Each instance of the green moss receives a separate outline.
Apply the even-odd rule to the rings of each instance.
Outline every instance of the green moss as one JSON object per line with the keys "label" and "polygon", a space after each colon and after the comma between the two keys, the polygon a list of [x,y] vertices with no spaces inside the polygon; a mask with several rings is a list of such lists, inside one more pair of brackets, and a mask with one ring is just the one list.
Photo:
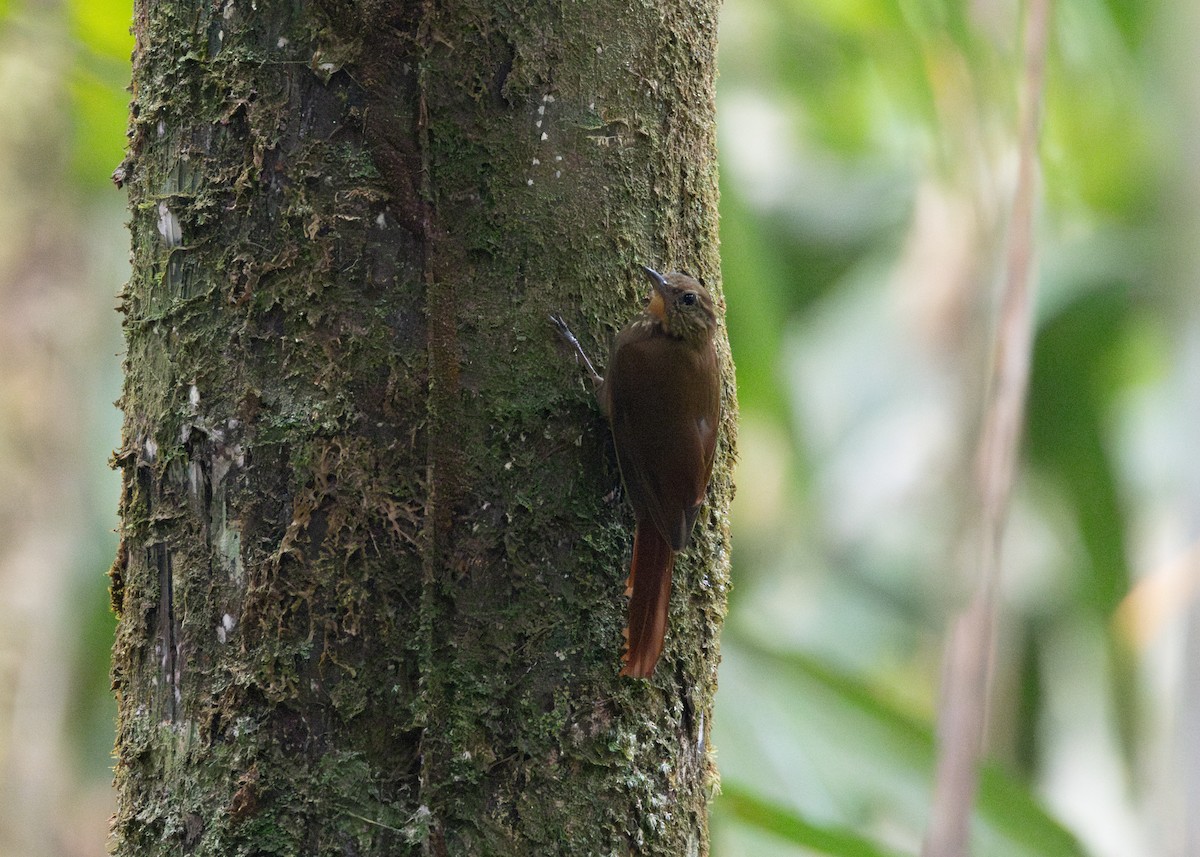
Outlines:
{"label": "green moss", "polygon": [[[667,655],[653,683],[617,679],[631,529],[602,419],[545,320],[551,310],[577,318],[601,360],[610,333],[638,310],[640,261],[716,276],[711,94],[713,15],[668,10],[669,36],[655,8],[564,7],[557,15],[471,3],[418,13],[389,4],[258,0],[254,16],[241,4],[144,4],[138,9],[137,103],[130,157],[135,272],[123,298],[127,339],[121,621],[113,662],[120,717],[116,854],[703,853],[711,772],[695,731],[710,709],[716,628],[724,609],[728,538],[720,512],[681,562]],[[732,489],[719,469],[711,499],[723,511]],[[159,232],[166,207],[182,235],[172,247]]]}

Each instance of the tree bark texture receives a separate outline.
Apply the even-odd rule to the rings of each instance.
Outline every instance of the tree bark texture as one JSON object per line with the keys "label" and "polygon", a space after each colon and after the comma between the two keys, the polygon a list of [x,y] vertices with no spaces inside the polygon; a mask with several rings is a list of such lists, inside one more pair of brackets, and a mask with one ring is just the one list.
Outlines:
{"label": "tree bark texture", "polygon": [[131,188],[134,273],[121,302],[127,342],[123,448],[122,544],[111,578],[120,621],[112,669],[118,700],[116,854],[468,855],[707,854],[707,799],[715,781],[707,740],[728,574],[728,510],[734,413],[731,366],[725,346],[726,408],[717,468],[692,546],[678,561],[667,649],[653,682],[617,678],[632,527],[605,427],[588,390],[546,318],[560,310],[602,360],[613,331],[637,312],[646,289],[639,262],[718,279],[713,92],[717,5],[712,1],[536,4],[247,0],[138,0],[130,156],[116,175]]}

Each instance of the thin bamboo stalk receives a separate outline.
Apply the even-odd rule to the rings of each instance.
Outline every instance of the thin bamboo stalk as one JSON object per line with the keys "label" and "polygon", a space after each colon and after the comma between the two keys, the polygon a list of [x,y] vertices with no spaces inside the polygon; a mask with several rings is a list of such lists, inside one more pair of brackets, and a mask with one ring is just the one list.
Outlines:
{"label": "thin bamboo stalk", "polygon": [[1030,0],[1026,12],[1024,39],[1025,49],[1019,124],[1018,173],[1007,236],[1006,277],[1000,307],[978,451],[975,491],[977,522],[970,530],[976,543],[972,554],[974,590],[968,605],[953,619],[946,648],[938,731],[938,753],[930,820],[922,850],[923,857],[962,857],[969,853],[968,837],[986,721],[996,618],[996,599],[1001,571],[1001,546],[1015,472],[1031,359],[1033,274],[1033,221],[1038,181],[1037,153],[1051,0]]}

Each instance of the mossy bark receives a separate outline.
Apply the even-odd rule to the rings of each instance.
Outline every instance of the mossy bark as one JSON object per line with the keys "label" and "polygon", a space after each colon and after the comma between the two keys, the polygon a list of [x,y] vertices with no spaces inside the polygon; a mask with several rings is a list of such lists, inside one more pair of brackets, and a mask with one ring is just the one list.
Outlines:
{"label": "mossy bark", "polygon": [[534,4],[245,0],[137,3],[131,155],[117,175],[131,187],[134,273],[122,300],[127,341],[121,547],[111,585],[120,623],[113,659],[119,704],[115,854],[466,855],[706,854],[707,800],[715,779],[707,739],[728,576],[726,515],[733,434],[732,364],[718,465],[693,546],[678,561],[667,650],[653,682],[617,678],[631,523],[602,419],[546,316],[561,310],[602,358],[612,331],[639,310],[642,262],[718,280],[713,97],[716,3]]}

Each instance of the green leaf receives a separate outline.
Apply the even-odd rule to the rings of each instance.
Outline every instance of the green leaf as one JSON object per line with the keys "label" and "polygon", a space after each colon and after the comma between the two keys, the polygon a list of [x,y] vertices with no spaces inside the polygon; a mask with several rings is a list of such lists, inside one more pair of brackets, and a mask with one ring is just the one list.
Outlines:
{"label": "green leaf", "polygon": [[724,783],[716,807],[716,811],[726,811],[743,822],[755,826],[786,840],[834,857],[900,857],[906,853],[882,847],[848,829],[814,824],[795,812],[781,805],[765,799],[742,787]]}
{"label": "green leaf", "polygon": [[134,43],[130,30],[132,15],[131,3],[126,0],[72,0],[69,5],[73,33],[82,45],[92,54],[128,64]]}
{"label": "green leaf", "polygon": [[[822,831],[833,837],[828,842],[849,847],[853,840],[836,838],[849,831],[885,829],[905,833],[915,846],[926,827],[935,758],[934,726],[903,711],[866,684],[803,655],[772,653],[734,637],[725,640],[713,741],[721,752],[724,789],[739,798],[750,794],[755,802],[738,804],[740,817],[774,833],[813,837]],[[973,856],[1082,857],[1084,848],[1041,804],[1027,786],[990,762],[982,770],[971,841]],[[771,816],[766,807],[788,805],[794,818]],[[872,852],[827,850],[831,854]],[[871,842],[860,832],[856,838]]]}

